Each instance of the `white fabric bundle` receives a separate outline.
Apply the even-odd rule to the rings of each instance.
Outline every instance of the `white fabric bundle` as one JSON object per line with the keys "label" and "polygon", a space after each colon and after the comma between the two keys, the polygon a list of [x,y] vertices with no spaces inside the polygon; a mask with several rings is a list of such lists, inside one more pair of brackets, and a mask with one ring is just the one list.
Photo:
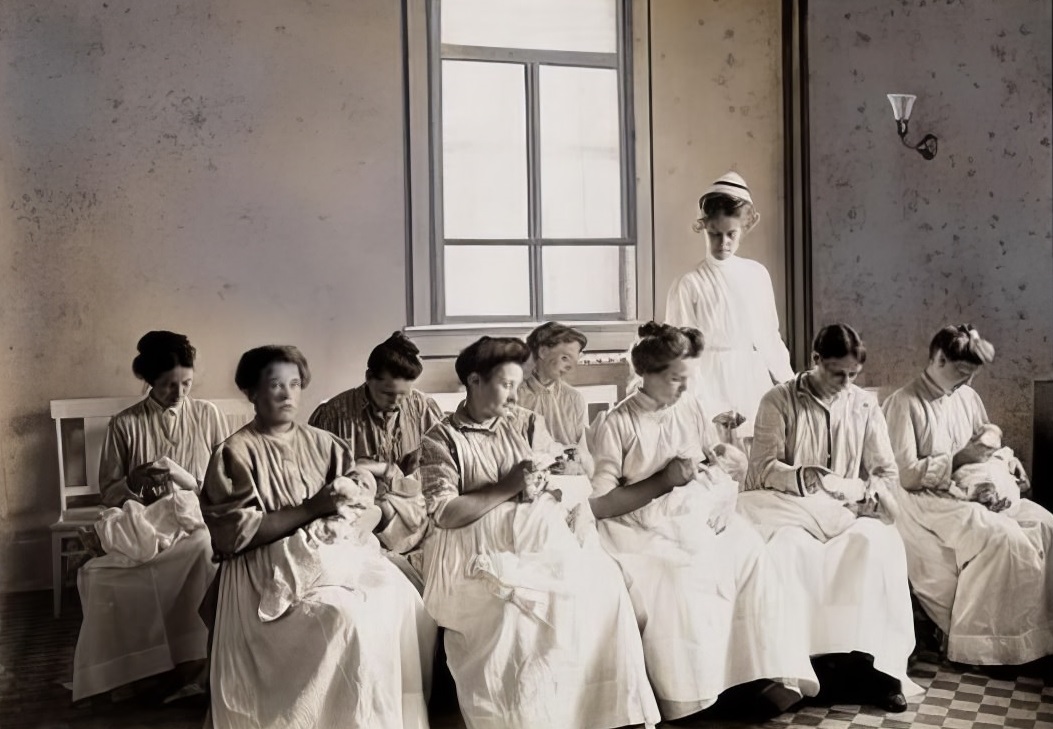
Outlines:
{"label": "white fabric bundle", "polygon": [[305,598],[312,589],[328,585],[339,585],[353,589],[365,579],[361,569],[364,560],[347,559],[346,551],[326,549],[335,545],[360,547],[369,551],[379,551],[379,543],[372,533],[381,519],[381,510],[373,503],[375,487],[370,487],[368,474],[355,472],[354,478],[338,477],[333,483],[337,514],[314,522],[290,536],[270,546],[268,556],[272,563],[271,572],[272,578],[262,591],[258,612],[261,622],[276,620]]}
{"label": "white fabric bundle", "polygon": [[204,527],[198,496],[193,491],[179,490],[146,506],[135,500],[126,501],[123,506],[106,509],[101,513],[95,526],[101,545],[107,554],[121,555],[136,563],[147,562],[188,534]]}
{"label": "white fabric bundle", "polygon": [[968,464],[961,466],[953,472],[951,485],[947,492],[952,496],[961,500],[972,501],[987,505],[993,505],[1004,500],[1010,506],[1019,502],[1021,498],[1020,486],[1015,476],[1009,470],[1008,463],[1013,457],[1013,452],[1010,448],[1002,446],[1001,429],[993,424],[986,424],[978,435],[978,442],[993,452],[985,462]]}

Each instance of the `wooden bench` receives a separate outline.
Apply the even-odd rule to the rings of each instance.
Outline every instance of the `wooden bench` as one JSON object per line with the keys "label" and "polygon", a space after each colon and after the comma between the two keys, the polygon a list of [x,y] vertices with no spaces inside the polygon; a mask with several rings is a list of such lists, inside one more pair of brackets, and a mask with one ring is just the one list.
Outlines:
{"label": "wooden bench", "polygon": [[[67,560],[72,556],[83,552],[77,532],[78,528],[92,525],[102,509],[98,481],[101,452],[109,421],[114,415],[142,400],[143,396],[114,398],[90,398],[55,400],[50,401],[51,415],[55,424],[59,477],[59,519],[51,525],[52,546],[53,605],[55,618],[60,615]],[[232,432],[251,420],[255,414],[252,404],[244,399],[212,399],[225,417]]]}

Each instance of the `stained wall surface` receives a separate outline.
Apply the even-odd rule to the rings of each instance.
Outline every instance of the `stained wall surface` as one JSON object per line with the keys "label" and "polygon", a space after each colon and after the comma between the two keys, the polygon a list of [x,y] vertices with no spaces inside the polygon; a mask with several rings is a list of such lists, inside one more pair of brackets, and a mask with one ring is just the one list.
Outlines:
{"label": "stained wall surface", "polygon": [[781,3],[770,0],[660,0],[651,2],[652,107],[656,317],[663,317],[668,289],[680,275],[694,267],[705,255],[704,239],[691,228],[698,214],[698,198],[713,180],[732,168],[741,174],[750,186],[762,220],[743,242],[739,254],[763,262],[771,274],[781,318],[785,299],[783,212],[783,155]]}
{"label": "stained wall surface", "polygon": [[[924,366],[929,340],[942,324],[971,322],[998,347],[998,360],[974,381],[993,420],[1004,427],[1006,439],[1023,459],[1030,459],[1032,378],[1053,373],[1053,160],[1051,156],[1051,11],[1049,0],[973,0],[966,2],[855,0],[817,0],[809,4],[811,150],[816,324],[845,320],[860,329],[870,348],[866,371],[869,385],[900,386]],[[939,154],[930,162],[900,144],[886,93],[917,94],[908,140],[915,141],[930,131],[939,137]]]}
{"label": "stained wall surface", "polygon": [[0,4],[0,298],[0,591],[50,585],[48,525],[58,514],[54,439],[47,401],[71,397],[136,395],[142,387],[129,370],[138,337],[151,328],[185,332],[200,351],[194,392],[202,396],[238,396],[232,381],[238,356],[251,346],[272,342],[296,343],[315,367],[315,384],[305,392],[305,410],[336,389],[359,382],[370,347],[405,322],[405,219],[400,4],[386,0],[326,3],[238,0],[229,2],[129,3],[52,0]]}

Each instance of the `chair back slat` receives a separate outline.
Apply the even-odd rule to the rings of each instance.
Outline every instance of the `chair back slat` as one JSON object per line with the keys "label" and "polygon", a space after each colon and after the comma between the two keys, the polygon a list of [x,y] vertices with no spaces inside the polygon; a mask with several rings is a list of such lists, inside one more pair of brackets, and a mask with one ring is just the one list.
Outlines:
{"label": "chair back slat", "polygon": [[111,417],[89,417],[84,419],[84,440],[85,444],[84,457],[84,464],[88,493],[99,493],[99,470],[101,459],[101,453]]}
{"label": "chair back slat", "polygon": [[62,511],[66,511],[70,506],[68,499],[73,495],[83,489],[87,488],[84,424],[82,419],[66,419],[56,420],[57,432],[60,436],[59,449],[62,475],[61,481],[60,503]]}

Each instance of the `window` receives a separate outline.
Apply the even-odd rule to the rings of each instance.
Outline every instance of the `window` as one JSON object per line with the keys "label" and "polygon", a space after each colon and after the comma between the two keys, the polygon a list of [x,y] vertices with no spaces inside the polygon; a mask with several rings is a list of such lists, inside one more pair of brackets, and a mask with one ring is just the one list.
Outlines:
{"label": "window", "polygon": [[629,321],[651,312],[649,175],[640,185],[641,152],[632,144],[642,117],[632,100],[647,84],[632,74],[633,62],[641,53],[640,42],[631,43],[635,3],[624,0],[410,0],[407,4],[408,91],[413,325],[460,325],[557,319],[580,322]]}

